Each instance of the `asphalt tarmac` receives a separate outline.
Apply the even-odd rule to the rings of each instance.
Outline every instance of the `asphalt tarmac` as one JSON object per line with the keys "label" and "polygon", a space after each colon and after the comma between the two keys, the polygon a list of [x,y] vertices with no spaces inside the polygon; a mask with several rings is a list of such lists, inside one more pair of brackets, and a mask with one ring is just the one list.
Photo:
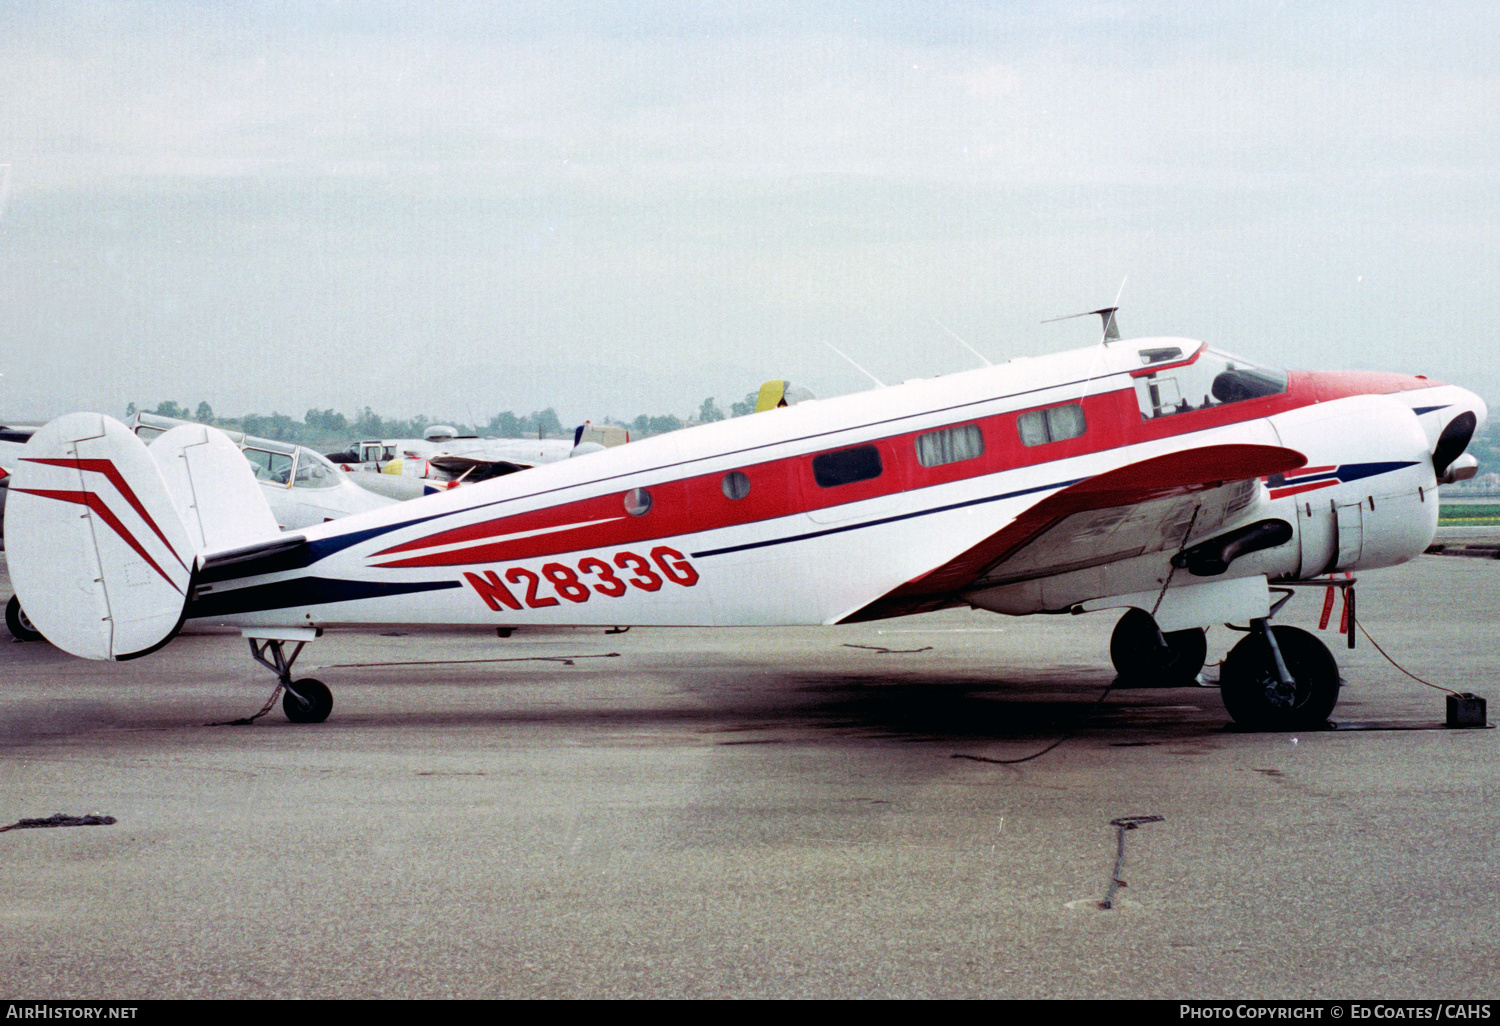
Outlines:
{"label": "asphalt tarmac", "polygon": [[[57,813],[114,815],[114,826],[12,830],[0,838],[0,998],[336,997],[727,997],[1470,998],[1494,996],[1500,953],[1500,731],[1443,729],[1443,695],[1405,677],[1361,637],[1355,652],[1325,633],[1349,683],[1334,717],[1341,729],[1288,735],[1233,732],[1214,688],[1111,691],[1107,643],[1116,613],[1017,619],[966,611],[830,629],[576,631],[503,639],[470,633],[331,634],[309,647],[297,669],[334,689],[334,714],[321,726],[290,725],[277,709],[251,726],[206,726],[257,711],[273,686],[235,632],[198,632],[134,663],[84,663],[41,643],[0,643],[0,824]],[[1500,561],[1429,556],[1361,579],[1358,610],[1372,635],[1414,674],[1494,700]],[[1163,816],[1129,834],[1117,908],[1099,910],[1114,862],[1116,816]],[[1277,621],[1315,628],[1322,593],[1306,593]],[[1027,756],[1072,733],[1058,748],[1019,766],[973,761]],[[1239,637],[1220,627],[1209,633],[1211,661]]]}

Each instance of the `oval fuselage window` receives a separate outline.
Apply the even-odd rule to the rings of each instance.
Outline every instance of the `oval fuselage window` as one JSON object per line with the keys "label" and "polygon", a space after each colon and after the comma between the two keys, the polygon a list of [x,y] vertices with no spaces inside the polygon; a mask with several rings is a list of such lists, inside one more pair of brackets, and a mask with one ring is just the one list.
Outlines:
{"label": "oval fuselage window", "polygon": [[649,512],[652,506],[652,498],[650,492],[642,488],[629,490],[624,496],[624,508],[629,515],[637,517],[643,516]]}

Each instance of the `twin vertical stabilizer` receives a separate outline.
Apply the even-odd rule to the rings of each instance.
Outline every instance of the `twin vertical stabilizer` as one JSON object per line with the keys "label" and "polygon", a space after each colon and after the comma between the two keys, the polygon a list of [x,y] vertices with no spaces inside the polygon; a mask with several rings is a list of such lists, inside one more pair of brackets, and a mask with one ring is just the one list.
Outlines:
{"label": "twin vertical stabilizer", "polygon": [[7,566],[17,595],[32,624],[55,645],[75,655],[95,659],[128,659],[157,649],[178,632],[190,593],[197,555],[204,550],[259,541],[279,533],[251,469],[237,448],[215,429],[194,425],[172,430],[148,447],[121,423],[101,414],[81,413],[58,418],[35,433],[19,457],[5,514]]}

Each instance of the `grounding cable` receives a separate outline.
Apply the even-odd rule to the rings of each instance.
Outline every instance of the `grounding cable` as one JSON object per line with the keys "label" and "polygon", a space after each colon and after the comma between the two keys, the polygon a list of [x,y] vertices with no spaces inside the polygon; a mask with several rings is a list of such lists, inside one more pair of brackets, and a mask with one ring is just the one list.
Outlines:
{"label": "grounding cable", "polygon": [[1048,753],[1072,738],[1086,727],[1101,704],[1113,688],[1115,681],[1110,682],[1079,723],[1070,730],[1039,751],[1023,757],[1011,759],[1000,759],[961,753],[953,753],[950,758],[967,760],[991,764],[1012,765],[1028,762]]}
{"label": "grounding cable", "polygon": [[1361,620],[1356,616],[1353,620],[1360,630],[1380,654],[1397,669],[1407,676],[1422,684],[1458,697],[1463,697],[1462,693],[1450,688],[1430,682],[1412,673],[1404,668],[1381,647],[1370,634]]}

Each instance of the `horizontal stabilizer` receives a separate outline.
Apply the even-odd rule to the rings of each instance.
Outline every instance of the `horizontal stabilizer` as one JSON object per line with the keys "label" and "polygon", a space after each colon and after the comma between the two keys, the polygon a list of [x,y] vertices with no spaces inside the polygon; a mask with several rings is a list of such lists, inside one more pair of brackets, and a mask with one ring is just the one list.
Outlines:
{"label": "horizontal stabilizer", "polygon": [[203,555],[199,561],[199,569],[204,572],[224,567],[286,554],[303,547],[306,543],[305,537],[299,533],[285,533],[269,539],[236,548]]}

